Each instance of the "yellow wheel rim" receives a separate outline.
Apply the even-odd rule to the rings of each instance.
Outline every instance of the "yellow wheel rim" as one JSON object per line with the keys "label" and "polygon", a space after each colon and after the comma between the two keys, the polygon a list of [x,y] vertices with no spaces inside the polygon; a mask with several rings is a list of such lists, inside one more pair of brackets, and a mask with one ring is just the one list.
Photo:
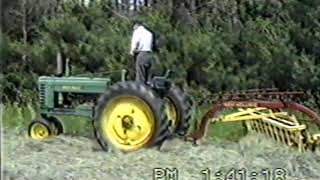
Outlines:
{"label": "yellow wheel rim", "polygon": [[31,138],[32,138],[36,140],[43,140],[49,137],[50,134],[48,129],[44,124],[40,123],[36,123],[32,125],[30,132]]}
{"label": "yellow wheel rim", "polygon": [[166,98],[165,99],[165,111],[169,119],[173,121],[173,126],[176,127],[177,127],[178,123],[177,115],[177,111],[176,108],[170,99]]}
{"label": "yellow wheel rim", "polygon": [[131,96],[121,96],[116,98],[115,98],[108,104],[103,112],[101,122],[102,131],[104,136],[107,137],[116,148],[126,151],[131,151],[138,150],[148,145],[150,140],[154,134],[155,126],[155,118],[151,109],[143,100],[137,97]]}

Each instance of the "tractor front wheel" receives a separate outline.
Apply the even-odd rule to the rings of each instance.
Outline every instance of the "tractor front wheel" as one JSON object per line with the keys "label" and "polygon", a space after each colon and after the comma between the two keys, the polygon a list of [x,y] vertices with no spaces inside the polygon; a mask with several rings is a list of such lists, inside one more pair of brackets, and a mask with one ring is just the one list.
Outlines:
{"label": "tractor front wheel", "polygon": [[52,116],[48,117],[47,118],[44,114],[43,118],[36,119],[31,122],[28,128],[28,136],[35,140],[44,140],[51,137],[60,135],[61,134],[65,131],[64,130],[62,123],[56,118]]}
{"label": "tractor front wheel", "polygon": [[28,128],[28,134],[32,139],[37,140],[39,141],[44,140],[52,136],[52,132],[53,128],[51,123],[48,120],[44,119],[34,119],[30,124]]}

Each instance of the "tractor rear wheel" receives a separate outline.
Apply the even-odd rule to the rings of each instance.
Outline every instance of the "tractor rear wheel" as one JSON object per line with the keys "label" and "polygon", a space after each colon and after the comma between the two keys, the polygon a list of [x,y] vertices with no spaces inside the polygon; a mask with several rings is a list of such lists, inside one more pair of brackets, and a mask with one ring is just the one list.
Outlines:
{"label": "tractor rear wheel", "polygon": [[172,125],[174,126],[174,133],[179,134],[177,135],[183,136],[187,134],[192,122],[194,113],[194,104],[192,99],[175,84],[172,84],[169,90],[166,92],[165,97],[167,103],[166,105],[168,115],[169,113],[169,118],[173,121]]}
{"label": "tractor rear wheel", "polygon": [[97,103],[95,118],[93,122],[94,133],[97,140],[100,145],[105,151],[128,152],[135,151],[155,145],[159,145],[170,135],[169,130],[169,122],[167,118],[167,115],[164,111],[164,102],[151,88],[140,82],[128,81],[126,82],[120,82],[114,85],[104,94],[100,97]]}

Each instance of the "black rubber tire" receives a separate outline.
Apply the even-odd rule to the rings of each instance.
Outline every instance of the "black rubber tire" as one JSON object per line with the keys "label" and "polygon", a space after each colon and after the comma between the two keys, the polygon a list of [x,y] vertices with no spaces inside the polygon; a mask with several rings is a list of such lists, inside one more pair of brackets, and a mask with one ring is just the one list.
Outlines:
{"label": "black rubber tire", "polygon": [[164,96],[169,99],[171,100],[171,101],[174,105],[176,109],[177,113],[178,124],[175,128],[174,133],[178,135],[179,136],[184,136],[189,133],[188,132],[193,123],[194,113],[195,111],[194,102],[191,97],[186,94],[181,88],[176,85],[172,83],[170,89],[166,92]]}
{"label": "black rubber tire", "polygon": [[57,130],[54,135],[58,136],[59,135],[64,133],[64,128],[62,122],[55,117],[51,116],[47,118],[49,122],[50,121],[52,124],[53,122],[53,125],[56,129]]}
{"label": "black rubber tire", "polygon": [[42,124],[47,128],[49,135],[50,136],[51,136],[53,131],[53,127],[50,121],[46,119],[40,118],[34,120],[29,124],[28,129],[28,136],[31,137],[31,128],[34,124],[38,123]]}
{"label": "black rubber tire", "polygon": [[122,82],[117,83],[110,87],[110,88],[105,94],[101,95],[99,99],[95,108],[95,117],[93,121],[93,125],[94,133],[95,137],[100,145],[104,151],[115,152],[120,152],[124,153],[125,151],[117,149],[111,144],[109,140],[101,134],[103,131],[100,126],[101,116],[104,109],[107,108],[107,103],[114,98],[118,96],[125,95],[135,96],[141,99],[148,104],[153,112],[155,119],[155,131],[147,146],[148,147],[156,146],[160,146],[165,139],[170,136],[169,123],[167,115],[164,111],[164,101],[148,86],[143,83],[132,81],[128,81]]}

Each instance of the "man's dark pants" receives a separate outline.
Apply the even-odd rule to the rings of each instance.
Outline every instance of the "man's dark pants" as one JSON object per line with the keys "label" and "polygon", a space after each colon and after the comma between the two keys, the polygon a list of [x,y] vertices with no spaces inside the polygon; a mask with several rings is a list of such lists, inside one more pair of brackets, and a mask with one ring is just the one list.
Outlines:
{"label": "man's dark pants", "polygon": [[139,52],[136,56],[136,76],[136,81],[144,82],[145,83],[148,81],[151,74],[150,75],[150,70],[152,66],[153,61],[153,57],[151,52],[141,51],[143,52]]}

